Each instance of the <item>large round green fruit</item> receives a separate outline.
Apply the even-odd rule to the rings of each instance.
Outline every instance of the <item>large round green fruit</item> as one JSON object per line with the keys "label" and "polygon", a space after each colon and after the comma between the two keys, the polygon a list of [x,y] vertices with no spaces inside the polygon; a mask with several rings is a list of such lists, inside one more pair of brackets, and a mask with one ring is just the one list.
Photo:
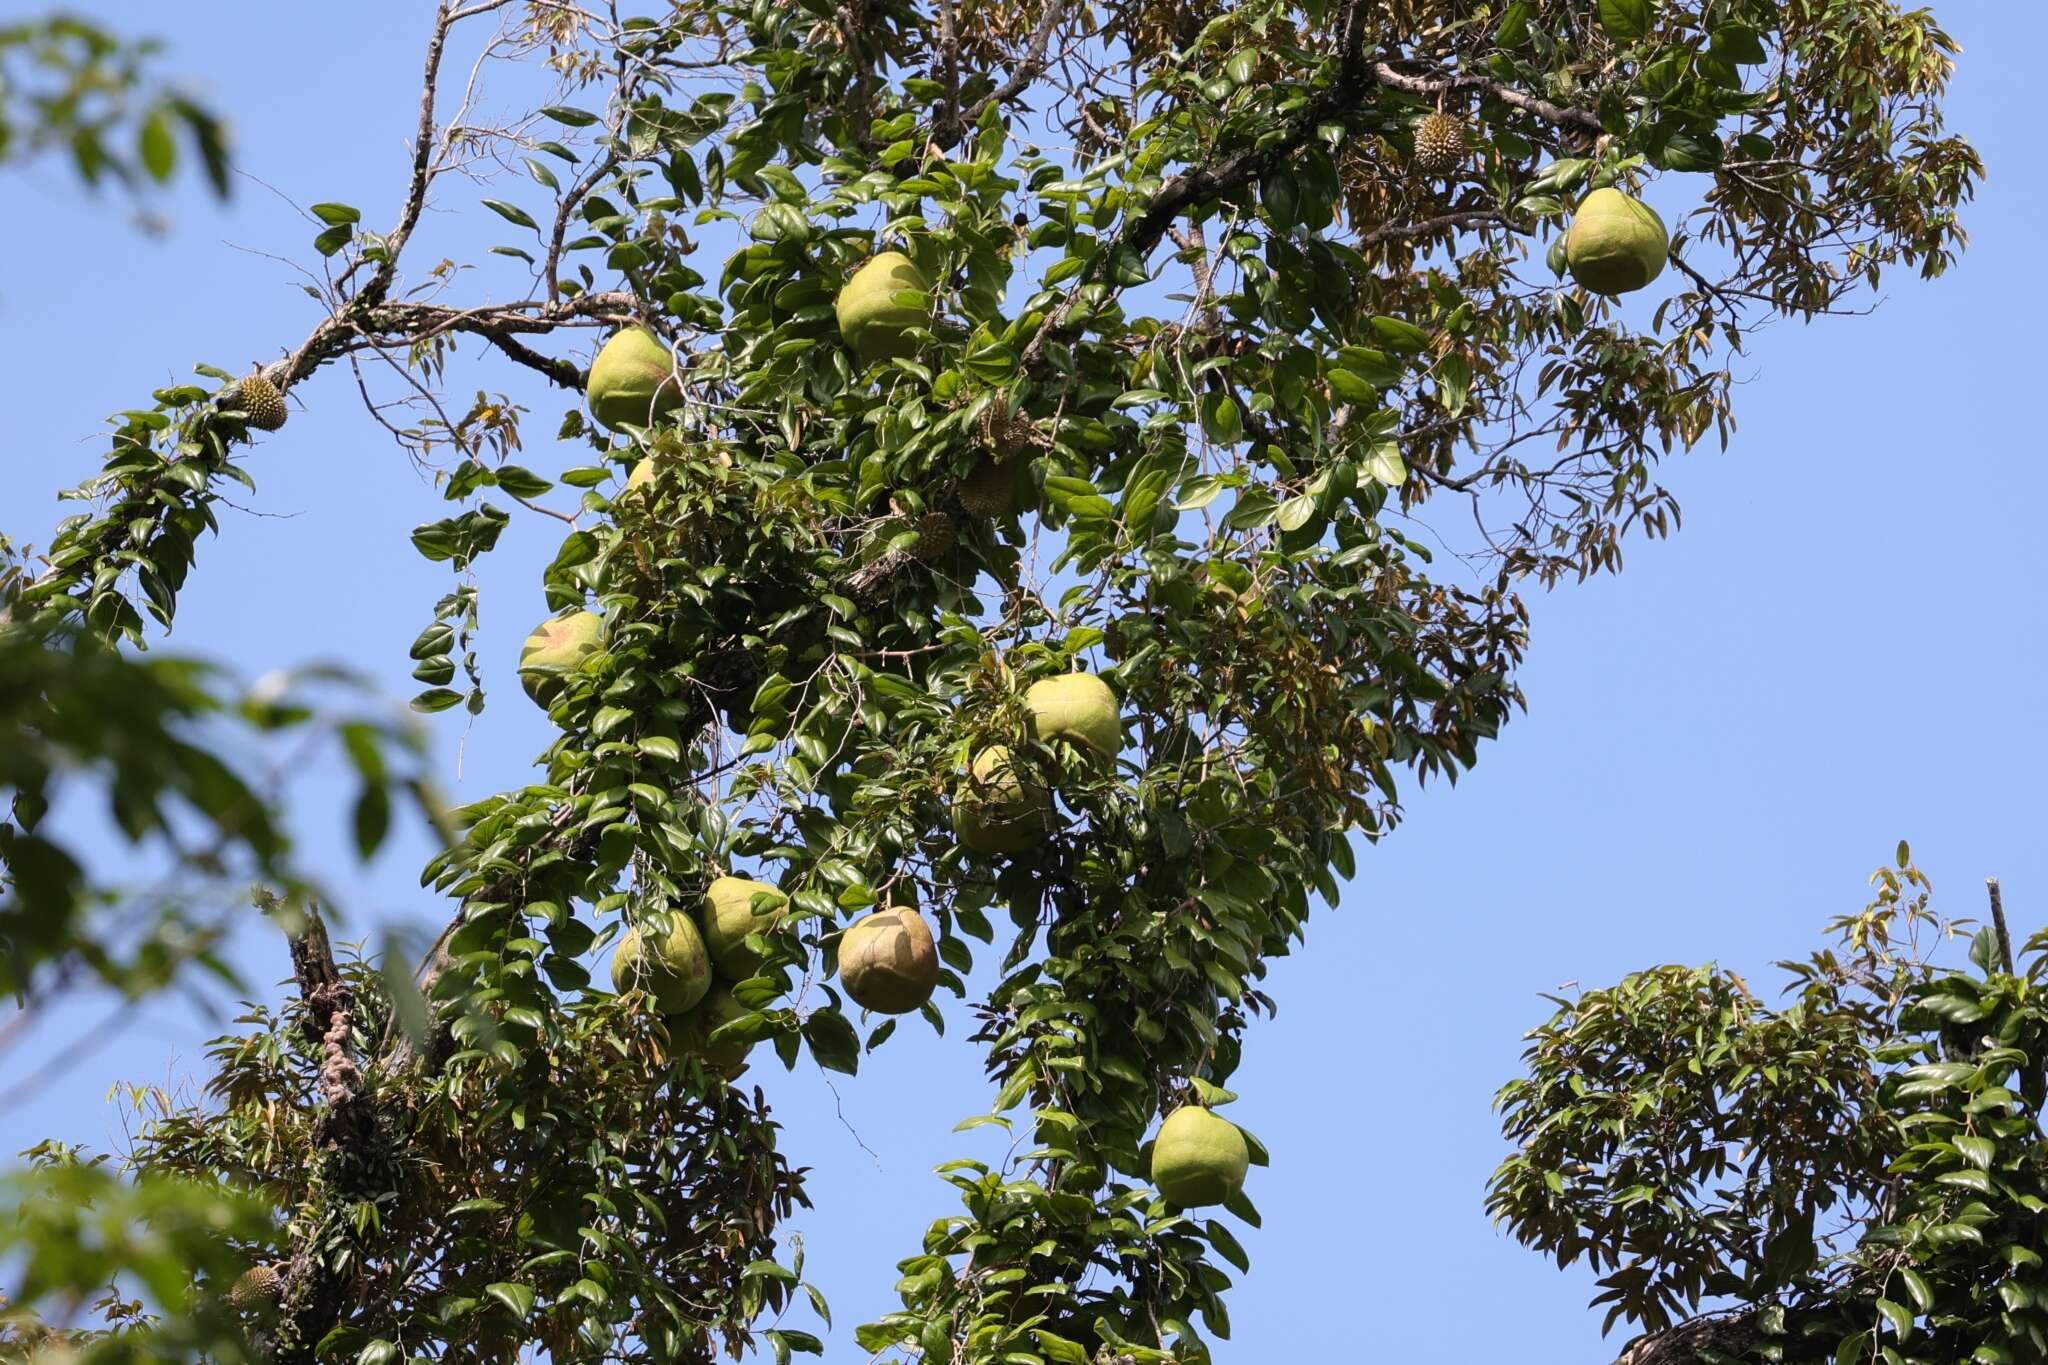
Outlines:
{"label": "large round green fruit", "polygon": [[696,1007],[673,1023],[672,1036],[678,1048],[684,1053],[698,1057],[710,1068],[730,1077],[744,1069],[754,1043],[730,1040],[713,1043],[709,1036],[720,1026],[753,1013],[722,986],[714,986]]}
{"label": "large round green fruit", "polygon": [[1580,205],[1566,236],[1566,261],[1575,282],[1591,292],[1612,297],[1644,288],[1662,272],[1669,254],[1669,239],[1664,223],[1651,207],[1610,186],[1593,191]]}
{"label": "large round green fruit", "polygon": [[883,1014],[902,1014],[916,1010],[928,1000],[936,987],[940,971],[935,942],[919,912],[905,907],[887,907],[858,920],[843,933],[838,948],[838,971],[849,997],[867,1009]]}
{"label": "large round green fruit", "polygon": [[586,610],[548,620],[527,637],[521,652],[518,668],[523,689],[538,705],[548,706],[560,690],[564,675],[577,667],[600,646],[603,620],[594,613]]}
{"label": "large round green fruit", "polygon": [[1122,750],[1122,732],[1117,698],[1098,676],[1085,673],[1073,673],[1037,681],[1026,690],[1025,702],[1037,738],[1043,742],[1063,739],[1110,760]]}
{"label": "large round green fruit", "polygon": [[1167,1117],[1154,1141],[1151,1167],[1152,1183],[1169,1202],[1183,1208],[1224,1203],[1242,1188],[1249,1163],[1249,1149],[1242,1134],[1234,1124],[1197,1105],[1184,1105]]}
{"label": "large round green fruit", "polygon": [[971,765],[969,777],[954,794],[953,821],[958,836],[969,849],[986,855],[1015,853],[1036,844],[1049,833],[1053,824],[1049,794],[1043,788],[1015,770],[1012,753],[1006,746],[991,746],[977,754]]}
{"label": "large round green fruit", "polygon": [[752,932],[771,932],[781,921],[788,904],[788,896],[771,884],[744,878],[725,876],[713,880],[707,888],[701,911],[702,935],[714,966],[727,980],[738,981],[753,975],[761,966],[762,955],[747,947],[745,940]]}
{"label": "large round green fruit", "polygon": [[929,294],[930,283],[910,258],[899,252],[880,252],[854,273],[834,300],[838,326],[846,342],[868,363],[913,354],[916,344],[906,335],[909,329],[926,325],[930,318],[924,306],[898,303],[896,295],[903,290]]}
{"label": "large round green fruit", "polygon": [[661,339],[645,327],[634,326],[621,330],[605,343],[592,365],[587,386],[587,398],[592,416],[605,427],[615,429],[623,425],[652,426],[680,405],[683,396],[673,357]]}
{"label": "large round green fruit", "polygon": [[680,1014],[690,1010],[706,997],[711,985],[711,965],[698,927],[686,915],[670,914],[667,933],[652,941],[636,929],[630,930],[619,942],[611,963],[611,975],[615,990],[622,993],[635,988],[645,990],[663,1013]]}

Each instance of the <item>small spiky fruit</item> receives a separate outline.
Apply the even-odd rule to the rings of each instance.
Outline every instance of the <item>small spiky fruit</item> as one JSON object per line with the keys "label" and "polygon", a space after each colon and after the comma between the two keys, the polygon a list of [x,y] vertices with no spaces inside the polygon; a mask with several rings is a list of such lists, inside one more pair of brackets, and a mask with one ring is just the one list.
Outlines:
{"label": "small spiky fruit", "polygon": [[1013,472],[1009,463],[984,458],[959,484],[957,494],[963,508],[977,520],[989,520],[1008,514],[1013,504]]}
{"label": "small spiky fruit", "polygon": [[952,549],[956,540],[956,530],[951,518],[941,512],[929,512],[919,519],[916,526],[918,538],[911,552],[916,559],[928,562],[940,558]]}
{"label": "small spiky fruit", "polygon": [[712,961],[719,973],[731,981],[741,981],[755,974],[762,963],[761,955],[748,947],[745,940],[754,932],[771,933],[781,924],[788,907],[788,896],[772,884],[746,878],[723,876],[713,880],[707,888],[700,912],[701,933]]}
{"label": "small spiky fruit", "polygon": [[228,405],[245,413],[249,425],[262,431],[275,431],[284,426],[288,418],[288,408],[280,391],[260,370],[238,382],[227,397]]}
{"label": "small spiky fruit", "polygon": [[257,1265],[243,1273],[235,1282],[230,1291],[229,1298],[234,1309],[246,1312],[275,1305],[281,1296],[282,1288],[281,1276],[272,1265]]}
{"label": "small spiky fruit", "polygon": [[1459,118],[1439,111],[1427,115],[1417,127],[1414,138],[1413,167],[1425,175],[1442,176],[1454,171],[1464,161],[1466,153],[1465,126]]}
{"label": "small spiky fruit", "polygon": [[1241,1189],[1249,1166],[1249,1149],[1241,1131],[1233,1124],[1198,1105],[1184,1105],[1166,1118],[1154,1142],[1151,1167],[1152,1183],[1169,1202],[1184,1208],[1224,1203]]}
{"label": "small spiky fruit", "polygon": [[849,997],[869,1010],[886,1014],[903,1014],[919,1009],[930,997],[937,984],[940,970],[935,943],[927,925],[916,910],[893,905],[856,921],[842,936],[838,948],[839,975]]}
{"label": "small spiky fruit", "polygon": [[835,299],[835,316],[844,340],[868,363],[913,354],[917,345],[906,333],[929,322],[926,308],[897,302],[901,293],[930,293],[930,282],[907,255],[889,250],[873,257],[852,275]]}

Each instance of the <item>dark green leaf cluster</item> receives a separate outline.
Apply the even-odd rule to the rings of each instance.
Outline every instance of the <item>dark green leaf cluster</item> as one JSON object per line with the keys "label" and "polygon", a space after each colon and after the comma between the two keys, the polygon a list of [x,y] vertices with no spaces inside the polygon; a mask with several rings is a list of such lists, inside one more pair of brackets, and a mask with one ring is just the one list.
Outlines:
{"label": "dark green leaf cluster", "polygon": [[1794,964],[1791,1003],[1769,1008],[1729,972],[1665,966],[1567,1001],[1531,1038],[1527,1075],[1500,1092],[1505,1131],[1518,1148],[1494,1176],[1490,1206],[1519,1238],[1567,1263],[1582,1256],[1607,1272],[1595,1302],[1647,1330],[1634,1349],[1645,1360],[1840,1362],[1880,1359],[1899,1365],[2038,1360],[2048,1351],[2048,1289],[2040,1222],[2048,1210],[2048,1159],[2042,1141],[2048,1026],[2048,935],[2025,944],[2014,975],[1998,928],[1984,927],[1972,940],[1969,970],[1936,966],[1914,946],[1919,928],[1939,924],[1926,907],[1926,882],[1902,851],[1899,866],[1878,871],[1879,897],[1863,914],[1836,922],[1843,946]]}

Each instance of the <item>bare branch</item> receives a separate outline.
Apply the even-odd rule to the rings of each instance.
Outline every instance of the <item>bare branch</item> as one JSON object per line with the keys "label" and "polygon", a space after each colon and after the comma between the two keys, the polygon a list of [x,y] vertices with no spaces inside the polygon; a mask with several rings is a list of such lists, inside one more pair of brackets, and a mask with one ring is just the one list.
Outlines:
{"label": "bare branch", "polygon": [[1479,89],[1491,94],[1505,104],[1522,110],[1555,125],[1580,129],[1595,134],[1603,132],[1597,113],[1548,101],[1487,77],[1470,74],[1438,74],[1416,75],[1404,73],[1386,62],[1373,64],[1372,73],[1381,85],[1419,95],[1433,95],[1459,89]]}

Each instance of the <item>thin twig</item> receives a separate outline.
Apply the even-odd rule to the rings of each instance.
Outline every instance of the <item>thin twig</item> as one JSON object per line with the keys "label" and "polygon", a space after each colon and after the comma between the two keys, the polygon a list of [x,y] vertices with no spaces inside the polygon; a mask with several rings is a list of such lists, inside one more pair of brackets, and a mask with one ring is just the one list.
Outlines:
{"label": "thin twig", "polygon": [[1999,946],[2003,971],[2008,975],[2015,975],[2015,962],[2002,899],[2002,891],[1998,878],[1994,876],[1986,879],[1994,927]]}

